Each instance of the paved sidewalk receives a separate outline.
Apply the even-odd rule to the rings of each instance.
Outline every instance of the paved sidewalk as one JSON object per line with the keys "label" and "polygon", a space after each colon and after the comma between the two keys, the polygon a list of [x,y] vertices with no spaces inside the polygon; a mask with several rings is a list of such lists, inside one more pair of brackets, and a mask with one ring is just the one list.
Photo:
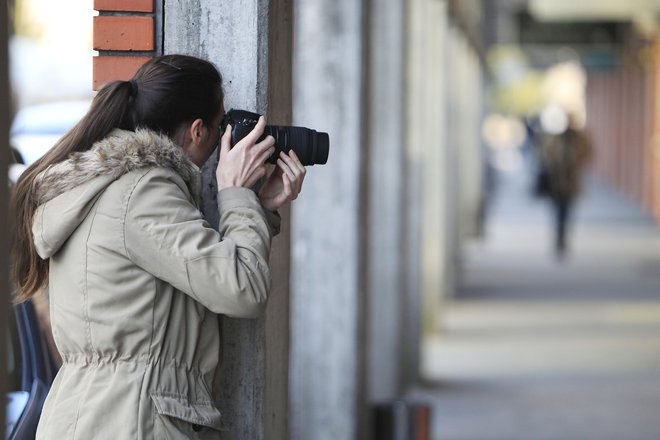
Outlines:
{"label": "paved sidewalk", "polygon": [[577,214],[571,242],[572,253],[564,263],[556,262],[551,251],[550,214],[544,203],[529,198],[523,176],[513,174],[502,180],[487,228],[487,241],[471,244],[466,251],[460,296],[448,304],[438,333],[424,344],[423,366],[430,387],[417,393],[432,401],[434,440],[525,440],[542,439],[573,440],[660,440],[660,229],[633,204],[602,183],[592,179]]}

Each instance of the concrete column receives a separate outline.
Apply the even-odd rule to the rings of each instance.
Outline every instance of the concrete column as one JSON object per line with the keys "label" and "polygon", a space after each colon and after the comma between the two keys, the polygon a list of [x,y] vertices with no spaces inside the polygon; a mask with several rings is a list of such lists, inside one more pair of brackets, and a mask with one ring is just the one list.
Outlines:
{"label": "concrete column", "polygon": [[291,410],[291,438],[298,440],[331,440],[356,438],[359,391],[358,377],[359,371],[358,321],[361,317],[360,300],[361,249],[360,216],[364,208],[360,197],[362,184],[363,125],[362,88],[362,2],[354,0],[298,0],[295,7],[294,54],[294,124],[305,126],[328,132],[330,137],[329,164],[309,169],[303,192],[292,208],[292,283]]}
{"label": "concrete column", "polygon": [[454,28],[451,34],[450,45],[451,68],[449,72],[451,77],[449,81],[450,111],[454,117],[451,126],[451,148],[455,152],[458,168],[457,182],[459,189],[457,200],[457,208],[453,216],[456,220],[456,240],[452,251],[455,256],[459,255],[464,238],[477,236],[479,229],[479,222],[482,199],[484,157],[481,142],[481,122],[483,110],[483,91],[478,58],[475,51],[461,32]]}
{"label": "concrete column", "polygon": [[[269,123],[289,125],[291,116],[291,56],[292,8],[290,0],[243,0],[238,2],[229,0],[193,0],[185,2],[165,2],[164,41],[164,53],[183,53],[202,57],[215,63],[223,74],[226,109],[237,107],[269,115]],[[282,210],[283,226],[281,234],[274,239],[271,255],[272,288],[265,317],[254,320],[222,318],[223,348],[223,364],[216,382],[217,398],[227,431],[222,437],[228,439],[289,439],[287,421],[288,414],[289,286],[289,247],[288,210]],[[212,224],[217,224],[218,215],[215,202],[216,190],[213,171],[217,162],[212,158],[203,169],[205,180],[205,214]]]}
{"label": "concrete column", "polygon": [[369,45],[367,79],[368,94],[366,114],[368,118],[366,125],[368,130],[366,165],[368,169],[368,210],[366,219],[367,261],[366,265],[368,330],[367,335],[368,364],[367,371],[368,401],[372,403],[391,401],[402,394],[402,345],[404,294],[403,278],[405,265],[403,246],[405,159],[404,131],[405,127],[405,95],[404,84],[406,11],[404,0],[375,0],[370,3],[368,19],[369,25]]}
{"label": "concrete column", "polygon": [[407,197],[405,235],[406,251],[406,328],[404,341],[406,365],[405,375],[407,384],[413,383],[418,379],[420,368],[420,343],[423,333],[434,332],[440,305],[440,299],[447,289],[449,273],[446,252],[448,246],[448,199],[455,191],[451,177],[447,144],[446,77],[447,63],[452,61],[446,58],[447,6],[445,1],[429,0],[410,0],[408,4],[409,37],[406,87],[408,96],[406,149],[407,163]]}
{"label": "concrete column", "polygon": [[469,46],[469,51],[465,59],[464,70],[468,79],[463,85],[467,103],[466,128],[466,142],[469,147],[463,159],[466,164],[466,190],[465,195],[466,205],[465,212],[469,219],[470,229],[467,233],[471,236],[478,236],[482,233],[485,198],[486,154],[485,145],[482,139],[482,125],[485,114],[485,90],[482,66],[478,55],[473,48]]}
{"label": "concrete column", "polygon": [[[8,64],[8,30],[5,26],[0,36],[0,150],[9,152],[9,141],[10,115],[13,113],[10,108],[9,79]],[[9,241],[6,214],[0,217],[0,231],[3,231],[0,240],[0,281],[3,286],[9,286],[8,277],[9,258],[7,254],[9,246]],[[7,373],[6,348],[0,351],[0,396],[7,396]],[[0,297],[0,322],[6,323],[10,307],[9,289],[5,289]],[[0,172],[3,176],[7,176],[8,168],[8,154],[1,154],[0,159]],[[7,181],[5,177],[5,184],[0,187],[0,203],[4,206],[8,206]],[[0,7],[0,23],[8,23],[7,2],[1,2]],[[0,340],[6,341],[6,329],[4,324],[0,326]],[[0,412],[0,426],[5,427],[5,410]]]}
{"label": "concrete column", "polygon": [[[266,340],[266,370],[264,428],[264,439],[290,440],[289,425],[290,322],[290,208],[280,210],[282,225],[280,234],[274,241],[271,252],[270,265],[273,276],[273,282],[266,314],[265,336]],[[268,118],[270,124],[279,125],[292,125],[292,56],[293,34],[293,0],[271,0],[269,14],[268,48],[269,56],[268,70],[269,74],[268,91]]]}

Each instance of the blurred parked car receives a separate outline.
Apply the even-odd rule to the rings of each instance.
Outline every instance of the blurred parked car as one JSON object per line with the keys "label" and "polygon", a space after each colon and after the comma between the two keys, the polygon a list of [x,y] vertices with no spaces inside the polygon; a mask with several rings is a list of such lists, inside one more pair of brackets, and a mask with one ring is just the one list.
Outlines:
{"label": "blurred parked car", "polygon": [[8,322],[7,361],[9,383],[6,407],[6,415],[5,438],[9,440],[23,440],[34,439],[39,418],[44,401],[57,371],[57,362],[49,345],[46,336],[40,327],[38,317],[32,302],[28,301],[14,306]]}
{"label": "blurred parked car", "polygon": [[81,119],[90,107],[91,100],[81,100],[77,101],[61,101],[22,107],[15,116],[10,133],[10,142],[19,160],[28,165],[34,162],[44,154],[68,131]]}
{"label": "blurred parked car", "polygon": [[[33,440],[44,401],[57,371],[60,359],[54,344],[50,330],[47,301],[43,295],[33,300],[15,305],[8,322],[8,339],[6,349],[9,385],[5,409],[6,413],[5,440]],[[89,108],[91,101],[67,101],[21,107],[13,121],[10,136],[13,163],[9,170],[9,184],[15,183],[25,167],[38,159],[44,154],[68,131],[82,118]]]}

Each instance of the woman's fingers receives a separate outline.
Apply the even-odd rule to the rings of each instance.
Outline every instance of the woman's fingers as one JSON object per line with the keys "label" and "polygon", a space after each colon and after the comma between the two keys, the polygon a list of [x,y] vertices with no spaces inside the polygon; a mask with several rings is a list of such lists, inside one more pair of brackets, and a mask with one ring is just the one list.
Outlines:
{"label": "woman's fingers", "polygon": [[289,150],[289,155],[298,169],[302,172],[303,176],[306,172],[306,170],[304,166],[298,157],[294,150]]}
{"label": "woman's fingers", "polygon": [[273,137],[269,135],[262,141],[255,146],[255,152],[256,162],[260,164],[265,162],[275,151],[275,146],[274,148],[275,141]]}
{"label": "woman's fingers", "polygon": [[253,145],[257,144],[258,139],[261,137],[265,128],[266,124],[264,116],[260,116],[260,117],[255,126],[241,141],[246,143],[249,145]]}
{"label": "woman's fingers", "polygon": [[231,143],[231,126],[228,125],[221,139],[221,154],[223,158],[218,164],[216,175],[219,188],[230,186],[238,186],[249,187],[254,185],[267,171],[265,164],[266,159],[274,153],[274,139],[271,135],[259,142],[257,141],[265,126],[265,120],[262,116],[255,128],[232,148]]}
{"label": "woman's fingers", "polygon": [[289,187],[291,191],[290,198],[291,200],[296,199],[301,190],[305,174],[305,169],[297,158],[292,158],[282,152],[278,161],[278,165],[282,172],[287,178],[289,182]]}
{"label": "woman's fingers", "polygon": [[277,161],[277,163],[279,167],[282,171],[289,179],[291,181],[295,181],[296,179],[296,175],[290,167],[281,157],[285,156],[282,152],[280,156],[280,157]]}
{"label": "woman's fingers", "polygon": [[[222,153],[226,153],[225,160],[220,163],[217,171],[219,186],[221,181],[225,186],[242,186],[251,187],[260,179],[268,173],[267,159],[275,153],[275,139],[270,135],[259,141],[259,139],[263,134],[266,124],[264,117],[260,117],[255,127],[232,150],[231,143],[231,126],[228,126],[221,140]],[[287,154],[281,151],[277,161],[278,173],[273,174],[266,185],[267,191],[262,193],[266,200],[271,200],[267,203],[276,209],[283,204],[296,198],[301,190],[306,171],[304,166],[294,151],[290,150]],[[220,173],[220,165],[225,165]]]}
{"label": "woman's fingers", "polygon": [[289,179],[287,174],[283,174],[282,177],[283,184],[284,188],[282,193],[285,198],[285,201],[289,201],[293,199],[297,196],[297,194],[293,195],[291,180]]}
{"label": "woman's fingers", "polygon": [[288,155],[281,152],[280,155],[281,160],[283,160],[295,176],[303,176],[306,174],[306,170],[298,158],[293,150],[290,151]]}
{"label": "woman's fingers", "polygon": [[226,152],[230,150],[231,148],[231,137],[232,129],[231,125],[228,124],[222,136],[221,141],[221,152]]}
{"label": "woman's fingers", "polygon": [[300,187],[307,171],[300,161],[293,150],[290,150],[289,155],[284,154],[280,154],[281,159],[285,162],[295,177],[294,182],[298,181]]}
{"label": "woman's fingers", "polygon": [[265,176],[267,172],[267,168],[265,164],[255,168],[247,179],[245,185],[243,186],[248,187],[250,187],[256,184],[259,180],[260,179]]}

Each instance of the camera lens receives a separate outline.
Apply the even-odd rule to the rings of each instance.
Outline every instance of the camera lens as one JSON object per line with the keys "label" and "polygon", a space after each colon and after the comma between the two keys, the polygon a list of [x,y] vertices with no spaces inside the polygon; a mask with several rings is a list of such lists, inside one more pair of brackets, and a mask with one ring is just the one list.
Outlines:
{"label": "camera lens", "polygon": [[275,163],[281,151],[287,153],[292,149],[299,158],[302,164],[306,166],[318,164],[326,164],[329,152],[329,137],[327,133],[322,132],[302,127],[276,126],[267,126],[266,133],[272,135],[275,139],[276,152],[268,162]]}
{"label": "camera lens", "polygon": [[[329,138],[328,133],[321,132],[303,127],[266,125],[263,135],[259,140],[260,141],[270,134],[275,140],[275,153],[266,161],[273,164],[277,162],[280,152],[288,153],[292,149],[299,158],[302,164],[306,166],[318,164],[326,164],[329,152]],[[259,114],[237,109],[231,109],[225,116],[221,125],[221,129],[223,133],[228,123],[232,125],[232,145],[236,144],[254,128],[260,116]]]}
{"label": "camera lens", "polygon": [[329,149],[329,138],[327,133],[320,133],[314,130],[301,127],[287,127],[288,131],[289,145],[294,151],[304,165],[324,164],[327,162]]}

